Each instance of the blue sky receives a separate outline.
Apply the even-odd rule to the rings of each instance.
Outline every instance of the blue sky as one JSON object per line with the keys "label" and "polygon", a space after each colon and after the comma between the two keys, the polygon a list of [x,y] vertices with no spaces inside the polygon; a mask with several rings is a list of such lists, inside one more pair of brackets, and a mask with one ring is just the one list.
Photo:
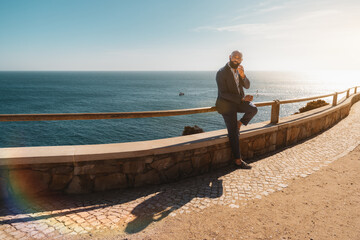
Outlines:
{"label": "blue sky", "polygon": [[347,70],[360,70],[360,1],[356,0],[341,1],[321,0],[286,1],[282,0],[223,1],[199,0],[165,1],[86,0],[22,0],[0,0],[0,70],[216,70],[225,64],[231,51],[237,49],[244,53],[244,67],[249,70],[324,70],[328,69]]}

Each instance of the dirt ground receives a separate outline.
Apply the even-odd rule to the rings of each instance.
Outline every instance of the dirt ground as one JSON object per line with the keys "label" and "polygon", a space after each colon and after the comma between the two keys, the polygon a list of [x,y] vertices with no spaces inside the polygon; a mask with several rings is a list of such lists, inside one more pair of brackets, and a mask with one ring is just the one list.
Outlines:
{"label": "dirt ground", "polygon": [[[208,208],[199,213],[194,212],[187,214],[178,214],[174,217],[167,217],[159,221],[154,221],[142,231],[133,235],[120,232],[94,233],[90,238],[95,239],[214,239],[353,239],[360,239],[360,145],[352,152],[336,161],[307,177],[294,179],[288,182],[288,187],[265,197],[247,202],[247,205],[234,208],[219,206]],[[88,240],[90,235],[80,237]]]}

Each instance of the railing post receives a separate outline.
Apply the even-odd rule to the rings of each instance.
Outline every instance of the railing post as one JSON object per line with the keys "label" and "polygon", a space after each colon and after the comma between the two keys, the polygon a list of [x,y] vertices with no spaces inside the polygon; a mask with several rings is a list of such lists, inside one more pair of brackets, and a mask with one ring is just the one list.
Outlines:
{"label": "railing post", "polygon": [[338,93],[336,91],[333,96],[333,102],[332,106],[336,106],[337,104],[337,97]]}
{"label": "railing post", "polygon": [[273,104],[272,102],[271,115],[271,123],[274,124],[278,123],[279,121],[280,104],[280,101],[278,100],[274,100]]}
{"label": "railing post", "polygon": [[357,92],[357,85],[354,90],[354,94],[358,93]]}
{"label": "railing post", "polygon": [[350,96],[350,87],[347,91],[346,99],[347,98]]}

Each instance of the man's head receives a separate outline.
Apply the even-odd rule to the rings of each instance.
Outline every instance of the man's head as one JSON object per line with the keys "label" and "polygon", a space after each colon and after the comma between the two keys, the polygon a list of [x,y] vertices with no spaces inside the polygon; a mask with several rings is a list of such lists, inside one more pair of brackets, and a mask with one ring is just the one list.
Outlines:
{"label": "man's head", "polygon": [[241,63],[243,59],[243,57],[242,53],[236,50],[234,51],[233,51],[229,57],[229,61],[230,65],[233,69],[237,69],[238,67]]}

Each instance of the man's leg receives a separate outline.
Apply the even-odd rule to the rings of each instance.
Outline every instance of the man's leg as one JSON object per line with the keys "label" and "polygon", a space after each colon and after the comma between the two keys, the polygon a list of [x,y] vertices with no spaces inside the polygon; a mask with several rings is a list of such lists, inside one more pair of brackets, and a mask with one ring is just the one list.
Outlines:
{"label": "man's leg", "polygon": [[[245,113],[242,118],[238,121],[237,122],[238,131],[239,131],[242,124],[243,124],[246,126],[250,121],[256,114],[258,110],[257,110],[256,106],[253,105],[248,102],[244,102],[239,105],[238,104],[237,110],[238,112]],[[251,166],[247,164],[240,158],[241,159],[235,159],[235,163],[240,167],[246,169],[251,169]]]}
{"label": "man's leg", "polygon": [[246,126],[255,115],[256,115],[257,111],[258,111],[256,106],[254,106],[249,102],[245,101],[238,105],[237,111],[243,113],[245,113],[241,119],[240,120],[241,124],[238,125],[242,126],[240,125],[242,124]]}
{"label": "man's leg", "polygon": [[241,157],[239,145],[239,133],[237,125],[237,113],[235,112],[231,112],[233,113],[223,114],[222,115],[223,117],[228,131],[228,135],[230,144],[234,158],[236,159],[240,159]]}

